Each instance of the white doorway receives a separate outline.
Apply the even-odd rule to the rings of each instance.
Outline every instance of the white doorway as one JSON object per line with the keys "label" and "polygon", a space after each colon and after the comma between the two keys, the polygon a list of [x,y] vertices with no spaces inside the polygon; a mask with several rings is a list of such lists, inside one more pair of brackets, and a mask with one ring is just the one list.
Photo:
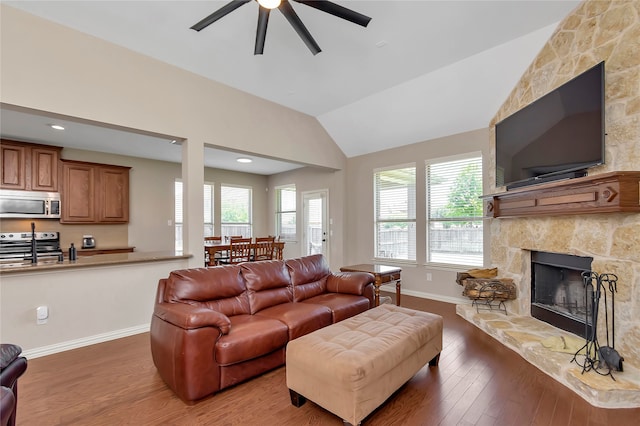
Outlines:
{"label": "white doorway", "polygon": [[302,254],[305,255],[317,254],[322,253],[327,259],[329,258],[328,207],[328,190],[303,192],[303,241]]}

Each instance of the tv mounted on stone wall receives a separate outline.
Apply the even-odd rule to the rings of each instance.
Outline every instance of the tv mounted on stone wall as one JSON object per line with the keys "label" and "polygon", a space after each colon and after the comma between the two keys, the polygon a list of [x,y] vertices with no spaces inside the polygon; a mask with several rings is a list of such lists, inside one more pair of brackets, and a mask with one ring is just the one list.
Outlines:
{"label": "tv mounted on stone wall", "polygon": [[588,168],[604,163],[604,139],[605,135],[604,106],[604,61],[593,67],[496,124],[496,187],[505,186],[509,189],[556,180],[585,176]]}

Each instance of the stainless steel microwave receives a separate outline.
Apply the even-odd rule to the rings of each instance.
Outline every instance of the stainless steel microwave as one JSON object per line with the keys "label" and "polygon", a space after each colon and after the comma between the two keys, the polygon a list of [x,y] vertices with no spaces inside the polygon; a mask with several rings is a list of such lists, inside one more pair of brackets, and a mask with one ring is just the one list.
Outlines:
{"label": "stainless steel microwave", "polygon": [[39,218],[43,219],[52,218],[50,219],[60,218],[60,193],[33,191],[5,190],[0,190],[0,218]]}

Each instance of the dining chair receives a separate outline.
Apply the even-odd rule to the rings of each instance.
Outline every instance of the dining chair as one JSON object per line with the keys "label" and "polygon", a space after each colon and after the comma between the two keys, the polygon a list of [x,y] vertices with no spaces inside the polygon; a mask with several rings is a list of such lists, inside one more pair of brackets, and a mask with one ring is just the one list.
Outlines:
{"label": "dining chair", "polygon": [[274,257],[274,247],[275,237],[268,236],[270,237],[256,237],[253,249],[253,260],[257,261],[264,260],[272,260]]}
{"label": "dining chair", "polygon": [[235,264],[243,262],[251,261],[252,247],[253,246],[251,238],[233,238],[233,236],[230,240],[229,249],[229,258],[226,260],[222,260],[218,263],[227,264]]}
{"label": "dining chair", "polygon": [[219,248],[213,247],[207,244],[222,244],[222,236],[204,236],[205,246],[205,265],[206,267],[218,265],[221,260],[228,260],[228,254],[226,250],[220,250]]}

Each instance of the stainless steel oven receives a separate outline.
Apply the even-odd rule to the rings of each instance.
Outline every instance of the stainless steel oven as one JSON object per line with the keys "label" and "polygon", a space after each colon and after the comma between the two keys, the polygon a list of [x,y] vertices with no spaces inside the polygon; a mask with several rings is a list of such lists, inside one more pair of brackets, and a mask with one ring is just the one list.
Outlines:
{"label": "stainless steel oven", "polygon": [[0,218],[21,218],[44,219],[50,218],[53,219],[60,218],[60,193],[32,191],[0,190]]}
{"label": "stainless steel oven", "polygon": [[[9,261],[20,262],[32,259],[34,248],[37,259],[47,259],[60,258],[63,254],[60,244],[59,233],[54,231],[38,232],[6,232],[0,233],[0,262]],[[32,243],[35,237],[35,244]]]}

